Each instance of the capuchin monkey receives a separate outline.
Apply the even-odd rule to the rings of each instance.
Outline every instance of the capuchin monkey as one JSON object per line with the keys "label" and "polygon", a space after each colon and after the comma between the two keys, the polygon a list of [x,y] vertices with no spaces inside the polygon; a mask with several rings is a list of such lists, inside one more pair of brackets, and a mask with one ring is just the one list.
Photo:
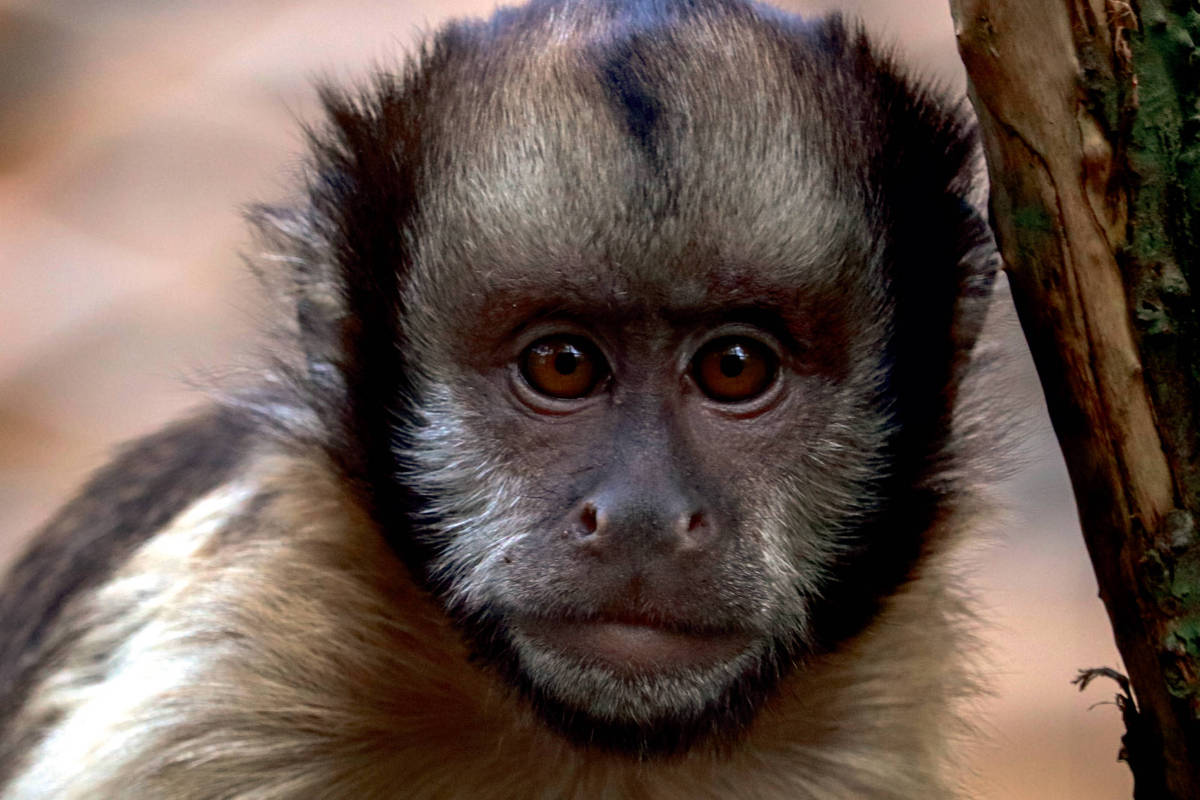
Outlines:
{"label": "capuchin monkey", "polygon": [[275,356],[257,384],[231,388],[200,414],[130,446],[51,521],[8,576],[0,605],[0,796],[5,800],[127,798],[941,798],[958,794],[947,745],[961,733],[955,703],[970,690],[951,552],[979,505],[963,391],[998,261],[978,205],[978,146],[964,105],[914,80],[839,17],[809,22],[738,0],[540,0],[440,31],[406,64],[352,93],[327,88],[299,200],[251,213],[263,245],[258,267],[284,307]]}

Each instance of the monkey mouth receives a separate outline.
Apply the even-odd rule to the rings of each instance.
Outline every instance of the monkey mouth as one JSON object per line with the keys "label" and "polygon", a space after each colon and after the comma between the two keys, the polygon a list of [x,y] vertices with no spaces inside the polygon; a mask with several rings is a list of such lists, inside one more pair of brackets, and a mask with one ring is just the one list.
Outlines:
{"label": "monkey mouth", "polygon": [[755,640],[748,632],[727,630],[715,631],[698,630],[637,617],[603,617],[599,618],[563,620],[542,618],[525,618],[516,623],[517,630],[537,647],[554,651],[586,664],[602,665],[620,674],[632,676],[650,673],[677,672],[729,662],[747,650]]}

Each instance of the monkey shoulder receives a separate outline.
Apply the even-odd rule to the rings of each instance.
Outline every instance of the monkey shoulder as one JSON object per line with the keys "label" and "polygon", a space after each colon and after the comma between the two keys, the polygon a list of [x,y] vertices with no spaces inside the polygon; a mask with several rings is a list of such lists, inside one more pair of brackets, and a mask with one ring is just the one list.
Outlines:
{"label": "monkey shoulder", "polygon": [[37,534],[22,557],[10,568],[0,592],[0,684],[9,697],[33,654],[39,650],[48,631],[70,599],[104,581],[112,569],[181,510],[234,474],[247,451],[256,423],[250,416],[222,407],[213,407],[126,446],[115,459],[98,471],[77,495]]}

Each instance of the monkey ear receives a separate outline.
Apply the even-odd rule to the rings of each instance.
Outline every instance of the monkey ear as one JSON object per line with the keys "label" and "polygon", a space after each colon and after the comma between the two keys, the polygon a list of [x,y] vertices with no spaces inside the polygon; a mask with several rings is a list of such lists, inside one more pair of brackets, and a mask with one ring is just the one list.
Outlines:
{"label": "monkey ear", "polygon": [[339,291],[337,273],[329,256],[329,246],[313,221],[311,213],[287,206],[255,205],[246,210],[246,217],[256,236],[259,251],[245,260],[277,309],[274,321],[275,345],[292,345],[281,350],[289,372],[302,372],[292,377],[326,390],[340,389],[338,344],[341,339],[338,333],[346,316],[345,304]]}
{"label": "monkey ear", "polygon": [[395,429],[396,419],[407,419],[413,395],[402,324],[411,264],[410,231],[416,206],[416,178],[422,156],[420,122],[429,91],[418,79],[415,61],[397,72],[378,75],[371,87],[350,94],[326,87],[320,91],[325,120],[307,130],[311,156],[304,166],[305,189],[296,207],[256,206],[247,211],[262,251],[249,261],[279,308],[275,327],[274,372],[285,402],[298,406],[319,423],[311,427],[320,445],[348,478],[361,484],[381,487],[391,485],[396,467],[391,449],[404,435]]}
{"label": "monkey ear", "polygon": [[979,338],[996,289],[997,278],[1003,264],[990,227],[979,207],[965,198],[962,202],[962,219],[959,231],[959,298],[951,329],[955,351],[967,357],[974,349]]}
{"label": "monkey ear", "polygon": [[326,119],[306,130],[311,156],[304,169],[305,189],[302,202],[296,207],[257,205],[246,213],[261,245],[261,254],[250,259],[252,269],[282,309],[279,322],[303,365],[304,379],[320,394],[332,389],[347,392],[339,404],[352,403],[356,376],[388,375],[398,379],[404,374],[396,360],[404,350],[399,322],[404,309],[403,293],[409,271],[405,227],[412,214],[419,131],[413,119],[420,116],[421,92],[412,86],[415,67],[411,62],[400,73],[378,76],[372,86],[356,94],[326,86],[319,89]]}

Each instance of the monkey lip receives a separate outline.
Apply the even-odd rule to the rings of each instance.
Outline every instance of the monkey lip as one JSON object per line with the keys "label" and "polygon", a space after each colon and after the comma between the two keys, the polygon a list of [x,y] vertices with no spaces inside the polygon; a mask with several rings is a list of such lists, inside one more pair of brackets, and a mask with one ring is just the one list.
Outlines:
{"label": "monkey lip", "polygon": [[749,633],[737,631],[695,631],[637,619],[599,619],[583,620],[525,619],[517,626],[533,642],[588,663],[598,663],[620,672],[633,674],[668,671],[727,662],[745,651],[753,639]]}

